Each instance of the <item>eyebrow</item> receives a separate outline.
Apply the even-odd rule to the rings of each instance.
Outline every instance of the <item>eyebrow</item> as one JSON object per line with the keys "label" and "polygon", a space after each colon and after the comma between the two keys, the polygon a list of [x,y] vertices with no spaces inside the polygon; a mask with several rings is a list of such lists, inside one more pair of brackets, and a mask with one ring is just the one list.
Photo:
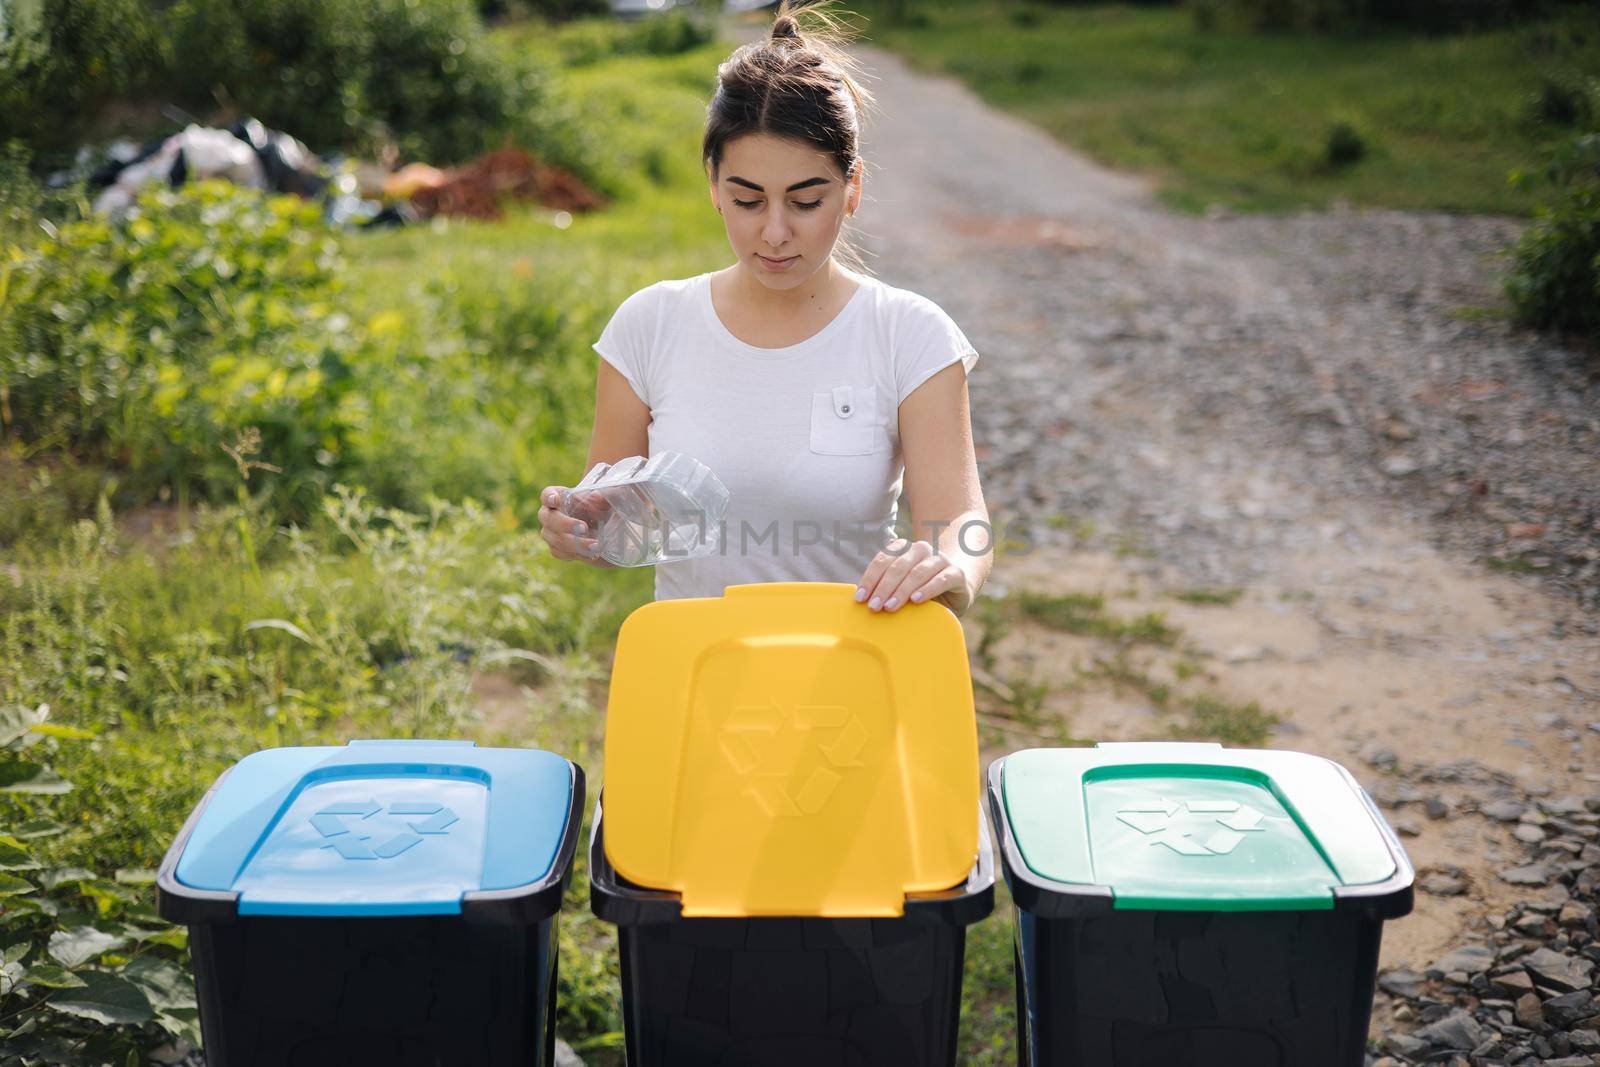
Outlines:
{"label": "eyebrow", "polygon": [[[815,177],[787,186],[786,193],[818,185],[831,184],[832,179],[825,177]],[[744,178],[730,175],[726,180],[730,182],[758,192],[765,192],[763,187]]]}

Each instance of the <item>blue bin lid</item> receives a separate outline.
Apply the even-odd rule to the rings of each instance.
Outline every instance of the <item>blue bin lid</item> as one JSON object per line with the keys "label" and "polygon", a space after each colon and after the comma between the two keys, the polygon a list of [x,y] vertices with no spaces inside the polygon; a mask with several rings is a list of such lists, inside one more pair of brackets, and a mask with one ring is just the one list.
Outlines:
{"label": "blue bin lid", "polygon": [[573,766],[560,756],[540,750],[479,748],[471,741],[352,741],[346,746],[276,748],[257,752],[240,761],[222,778],[203,805],[175,868],[176,881],[192,889],[235,893],[238,914],[319,916],[459,914],[463,894],[487,890],[508,890],[539,882],[549,875],[572,816]]}

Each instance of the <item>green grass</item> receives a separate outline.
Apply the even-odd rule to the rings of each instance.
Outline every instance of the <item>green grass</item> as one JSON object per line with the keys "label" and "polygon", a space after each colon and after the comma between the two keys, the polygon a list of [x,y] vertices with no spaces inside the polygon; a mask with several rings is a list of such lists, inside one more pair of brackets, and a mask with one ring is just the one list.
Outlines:
{"label": "green grass", "polygon": [[[153,869],[194,803],[223,769],[258,748],[392,736],[443,736],[548,748],[576,758],[599,787],[606,661],[622,618],[651,595],[648,570],[598,570],[551,560],[533,518],[540,486],[577,480],[587,451],[597,359],[588,346],[622,298],[643,284],[721,266],[729,255],[720,221],[707,202],[696,159],[706,93],[726,44],[677,53],[593,58],[556,87],[569,106],[598,120],[587,125],[599,171],[610,176],[615,204],[559,230],[544,210],[516,211],[501,224],[453,223],[347,237],[339,303],[366,359],[392,360],[398,372],[361,398],[379,412],[352,490],[296,528],[284,527],[256,501],[180,511],[162,502],[115,514],[117,473],[0,441],[0,707],[51,704],[51,724],[93,732],[94,740],[36,736],[28,758],[51,766],[76,786],[63,796],[0,795],[0,823],[46,821],[22,880],[48,886],[75,868],[99,877],[6,897],[0,944],[43,943],[57,924],[93,921],[108,927],[156,926],[149,886],[123,885],[112,873]],[[596,1064],[620,1063],[620,1005],[614,931],[590,917],[581,855],[563,918],[559,1032]],[[527,711],[489,724],[476,706],[474,686],[496,676],[535,692]],[[9,997],[0,990],[0,1033],[38,1008]],[[128,959],[110,952],[91,966],[118,974]],[[65,1019],[42,1011],[42,1035]],[[140,532],[152,517],[173,534]],[[162,1039],[150,1032],[135,1040],[142,1051]],[[405,500],[409,511],[384,508],[378,500]]]}
{"label": "green grass", "polygon": [[994,913],[967,931],[960,1034],[957,1062],[968,1067],[1008,1067],[1016,1062],[1016,1013],[1014,975],[1013,906],[1004,882],[997,878]]}
{"label": "green grass", "polygon": [[1104,597],[1098,594],[1071,593],[1051,595],[1024,590],[1013,597],[1015,610],[1024,618],[1058,631],[1124,643],[1173,644],[1179,632],[1167,624],[1163,612],[1149,612],[1130,618],[1117,617],[1106,610]]}
{"label": "green grass", "polygon": [[[1576,13],[1546,24],[1445,36],[1384,33],[1333,35],[1262,34],[1229,30],[1199,31],[1185,8],[1116,5],[1056,6],[1008,0],[967,3],[936,2],[918,7],[913,26],[892,26],[879,16],[869,28],[872,40],[904,54],[916,67],[957,74],[990,103],[1015,113],[1108,165],[1156,175],[1164,202],[1180,210],[1201,211],[1214,202],[1244,210],[1280,211],[1344,198],[1355,205],[1528,215],[1545,191],[1508,185],[1508,173],[1533,166],[1564,131],[1536,120],[1531,99],[1548,75],[1600,74],[1600,35]],[[1341,125],[1365,146],[1362,158],[1337,166],[1328,157]],[[883,9],[874,1],[862,6],[869,16]]]}
{"label": "green grass", "polygon": [[1169,736],[1178,739],[1216,741],[1239,747],[1259,747],[1270,739],[1273,730],[1282,720],[1278,714],[1263,710],[1257,701],[1242,703],[1231,702],[1212,694],[1204,693],[1182,698],[1186,719],[1169,725]]}
{"label": "green grass", "polygon": [[1237,588],[1216,589],[1206,588],[1195,588],[1174,593],[1173,598],[1181,602],[1198,606],[1230,606],[1238,600],[1243,591]]}
{"label": "green grass", "polygon": [[1503,556],[1487,556],[1483,558],[1484,565],[1497,572],[1519,575],[1536,573],[1550,566],[1550,557],[1531,552],[1521,552]]}
{"label": "green grass", "polygon": [[1257,701],[1231,702],[1210,691],[1186,689],[1182,686],[1198,673],[1198,666],[1183,657],[1169,665],[1177,684],[1159,680],[1151,674],[1148,666],[1134,663],[1120,648],[1111,658],[1095,658],[1091,668],[1079,672],[1086,678],[1107,681],[1115,691],[1130,690],[1144,696],[1153,709],[1167,718],[1161,737],[1188,740],[1216,741],[1243,747],[1255,747],[1266,743],[1282,719],[1279,714],[1263,710]]}
{"label": "green grass", "polygon": [[1173,695],[1173,686],[1152,677],[1146,668],[1133,664],[1121,650],[1109,659],[1096,657],[1091,668],[1083,672],[1089,677],[1103,680],[1110,683],[1114,691],[1129,689],[1142,695],[1157,709],[1164,710],[1168,707]]}

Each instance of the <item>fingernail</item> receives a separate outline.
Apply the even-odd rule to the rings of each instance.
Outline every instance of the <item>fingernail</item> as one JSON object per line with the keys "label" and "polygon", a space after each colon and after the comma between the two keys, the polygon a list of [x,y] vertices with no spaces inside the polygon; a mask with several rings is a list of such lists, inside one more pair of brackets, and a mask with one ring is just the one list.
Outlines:
{"label": "fingernail", "polygon": [[921,602],[923,595],[921,591],[917,591],[912,594],[910,598],[912,602]]}
{"label": "fingernail", "polygon": [[873,597],[868,604],[870,610],[876,611],[881,609],[882,601],[880,597]]}
{"label": "fingernail", "polygon": [[885,606],[888,610],[893,611],[897,609],[900,605],[900,600],[896,597],[890,599]]}
{"label": "fingernail", "polygon": [[575,534],[581,535],[587,533],[587,527],[586,523],[580,521],[574,525],[573,529]]}
{"label": "fingernail", "polygon": [[867,591],[865,587],[858,587],[855,591],[855,601],[859,603],[865,600],[867,595]]}

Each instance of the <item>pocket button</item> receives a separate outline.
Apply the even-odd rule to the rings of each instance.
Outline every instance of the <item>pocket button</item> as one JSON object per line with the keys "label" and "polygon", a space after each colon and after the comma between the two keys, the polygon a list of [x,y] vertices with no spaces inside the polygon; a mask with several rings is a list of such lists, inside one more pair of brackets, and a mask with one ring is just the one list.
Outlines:
{"label": "pocket button", "polygon": [[878,438],[883,434],[876,415],[877,391],[875,386],[836,386],[826,391],[814,392],[810,436],[810,448],[813,453],[825,455],[866,455],[882,450]]}

